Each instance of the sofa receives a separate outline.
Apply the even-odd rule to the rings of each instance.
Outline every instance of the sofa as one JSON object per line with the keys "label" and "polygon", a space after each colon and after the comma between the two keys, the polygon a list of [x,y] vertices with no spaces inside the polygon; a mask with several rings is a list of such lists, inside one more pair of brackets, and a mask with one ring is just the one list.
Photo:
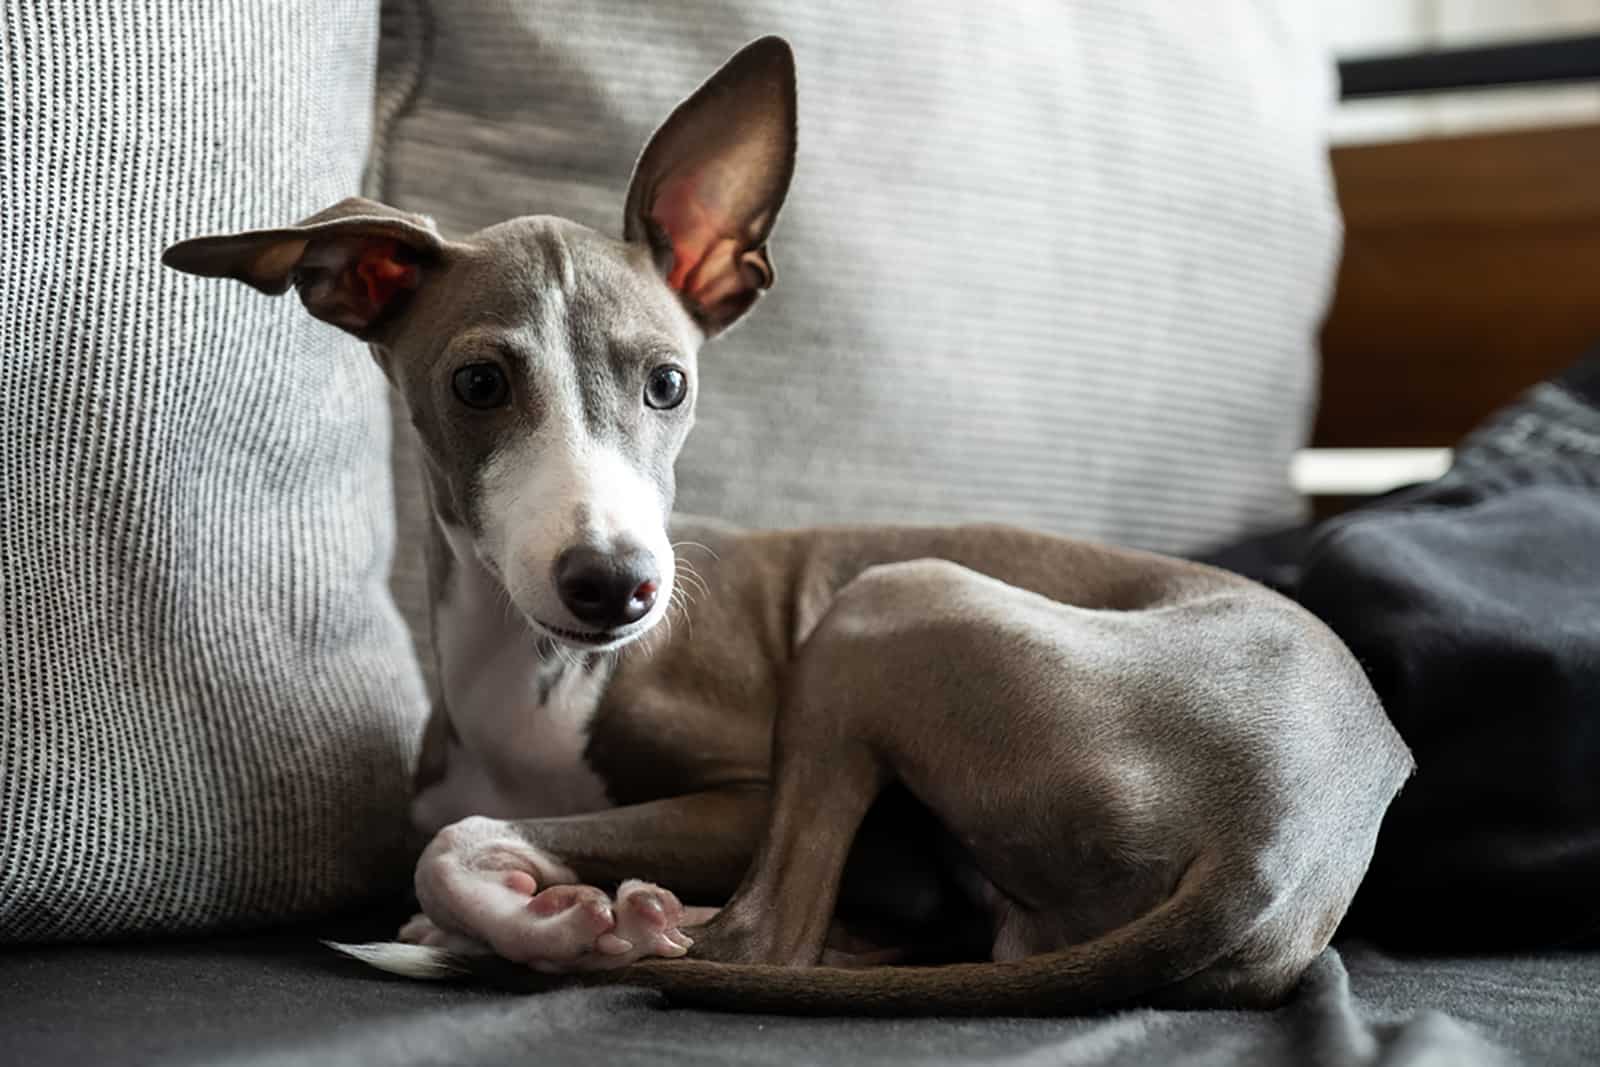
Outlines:
{"label": "sofa", "polygon": [[[1328,557],[1309,555],[1306,506],[1284,474],[1317,415],[1319,327],[1331,301],[1342,232],[1325,137],[1337,81],[1311,15],[1293,0],[1080,2],[984,12],[965,5],[694,1],[657,5],[415,0],[107,5],[0,0],[8,120],[0,181],[0,395],[9,413],[0,428],[0,635],[0,1063],[117,1062],[505,1063],[512,1062],[1584,1063],[1600,1057],[1600,958],[1571,921],[1511,942],[1407,945],[1394,920],[1348,929],[1276,1012],[1127,1011],[1090,1018],[963,1020],[798,1019],[690,1012],[628,987],[522,996],[474,983],[412,983],[365,969],[322,943],[389,937],[410,911],[409,776],[433,685],[420,530],[427,516],[405,416],[360,345],[281,302],[162,271],[161,248],[198,233],[288,224],[359,191],[463,233],[516,214],[553,213],[614,232],[628,169],[655,121],[742,42],[771,31],[791,39],[800,62],[801,159],[774,248],[782,282],[742,326],[707,350],[697,428],[678,466],[679,508],[753,525],[997,520],[1220,561],[1294,592]],[[1585,494],[1596,484],[1587,465],[1566,488]]]}

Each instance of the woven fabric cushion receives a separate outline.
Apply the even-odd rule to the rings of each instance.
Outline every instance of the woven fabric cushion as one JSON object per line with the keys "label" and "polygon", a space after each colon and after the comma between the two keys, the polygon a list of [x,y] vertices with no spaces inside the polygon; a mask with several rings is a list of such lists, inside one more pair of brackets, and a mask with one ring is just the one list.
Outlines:
{"label": "woven fabric cushion", "polygon": [[392,547],[385,387],[361,345],[303,314],[293,299],[269,300],[233,283],[200,281],[159,267],[161,249],[182,236],[291,222],[358,190],[367,147],[378,14],[375,0],[215,0],[209,3],[0,0],[0,278],[0,943],[252,924],[321,910],[404,882],[406,772],[423,707],[417,669],[385,583]]}
{"label": "woven fabric cushion", "polygon": [[797,48],[802,152],[792,193],[773,242],[779,283],[752,316],[704,355],[697,428],[679,464],[679,508],[751,524],[994,519],[1166,550],[1191,549],[1296,515],[1286,464],[1305,434],[1314,381],[1314,334],[1325,306],[1339,236],[1323,137],[1332,95],[1331,68],[1314,33],[1317,13],[1298,0],[1096,0],[989,10],[960,0],[790,3],[783,0],[683,0],[670,4],[389,0],[385,31],[411,42],[385,67],[404,70],[377,194],[459,233],[519,214],[555,213],[619,233],[623,192],[634,156],[673,104],[751,37],[779,32]]}

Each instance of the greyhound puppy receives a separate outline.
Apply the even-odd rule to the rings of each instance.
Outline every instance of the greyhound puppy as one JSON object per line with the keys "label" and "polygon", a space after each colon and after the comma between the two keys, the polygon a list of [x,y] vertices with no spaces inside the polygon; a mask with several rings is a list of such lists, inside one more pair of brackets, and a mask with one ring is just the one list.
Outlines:
{"label": "greyhound puppy", "polygon": [[238,279],[272,295],[295,287],[308,312],[363,339],[405,403],[420,441],[434,516],[431,556],[439,688],[418,771],[414,821],[433,836],[416,869],[420,915],[395,943],[352,950],[401,973],[440,974],[473,953],[494,953],[529,973],[657,986],[681,1002],[787,1012],[1021,1013],[1081,1011],[1128,1003],[1246,1006],[1278,1003],[1332,936],[1370,862],[1380,821],[1413,764],[1356,662],[1329,630],[1294,604],[1238,577],[1173,559],[1005,528],[870,528],[751,533],[671,515],[675,459],[693,422],[700,344],[733,324],[775,280],[767,243],[791,179],[797,135],[793,58],[778,38],[753,42],[674,111],[641,155],[627,195],[621,241],[555,217],[519,218],[453,241],[424,218],[350,199],[295,226],[182,242],[164,260],[189,273]]}

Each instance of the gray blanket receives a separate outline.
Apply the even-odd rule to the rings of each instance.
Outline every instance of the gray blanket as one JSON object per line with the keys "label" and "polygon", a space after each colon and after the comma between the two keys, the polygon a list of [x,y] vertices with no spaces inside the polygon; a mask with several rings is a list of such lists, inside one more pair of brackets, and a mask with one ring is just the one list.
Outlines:
{"label": "gray blanket", "polygon": [[904,1020],[794,1019],[670,1010],[657,994],[621,988],[528,996],[391,979],[334,956],[306,935],[147,946],[37,949],[0,956],[0,1064],[117,1063],[408,1065],[882,1064],[903,1063],[1022,1065],[1134,1064],[1435,1065],[1600,1063],[1600,953],[1511,958],[1398,959],[1355,944],[1323,954],[1290,1004],[1272,1013],[1136,1011],[1085,1019]]}

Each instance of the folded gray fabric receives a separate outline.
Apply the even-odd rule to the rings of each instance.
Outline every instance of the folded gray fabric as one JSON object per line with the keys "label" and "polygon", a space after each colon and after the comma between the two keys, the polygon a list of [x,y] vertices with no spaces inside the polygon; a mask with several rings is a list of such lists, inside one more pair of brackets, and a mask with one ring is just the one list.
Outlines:
{"label": "folded gray fabric", "polygon": [[1355,653],[1419,767],[1385,816],[1372,862],[1342,930],[1398,947],[1456,951],[1600,944],[1600,729],[1600,625],[1600,348],[1555,378],[1530,388],[1457,444],[1451,470],[1431,483],[1397,491],[1306,530],[1289,531],[1226,549],[1212,560],[1279,588],[1322,619]]}
{"label": "folded gray fabric", "polygon": [[773,245],[779,283],[749,320],[703,355],[698,425],[678,465],[679,507],[749,525],[996,520],[1171,551],[1213,544],[1295,516],[1286,465],[1306,430],[1314,380],[1313,337],[1326,303],[1338,232],[1322,134],[1332,98],[1331,67],[1315,36],[1316,12],[1296,0],[1227,0],[1199,5],[1159,0],[1093,0],[994,12],[954,0],[889,0],[883,3],[686,0],[669,4],[387,0],[381,113],[386,123],[370,193],[461,233],[523,213],[556,213],[616,233],[629,168],[655,123],[738,46],[766,32],[790,38],[799,61],[801,160]]}
{"label": "folded gray fabric", "polygon": [[161,248],[182,236],[291,222],[357,190],[367,147],[377,29],[376,3],[365,0],[123,4],[76,0],[0,0],[0,399],[0,942],[90,937],[260,922],[324,909],[403,882],[406,773],[422,710],[416,666],[384,583],[392,550],[384,385],[361,346],[284,302],[162,270]]}

